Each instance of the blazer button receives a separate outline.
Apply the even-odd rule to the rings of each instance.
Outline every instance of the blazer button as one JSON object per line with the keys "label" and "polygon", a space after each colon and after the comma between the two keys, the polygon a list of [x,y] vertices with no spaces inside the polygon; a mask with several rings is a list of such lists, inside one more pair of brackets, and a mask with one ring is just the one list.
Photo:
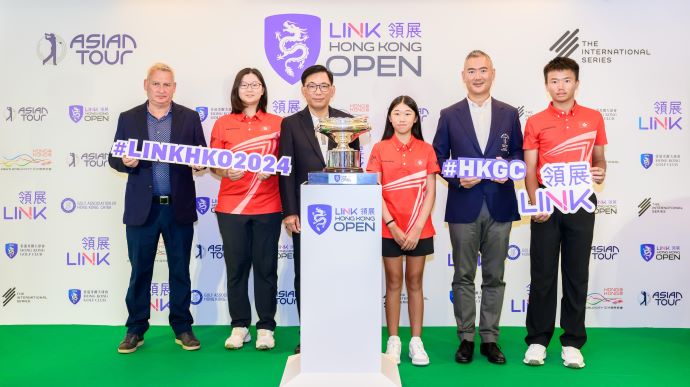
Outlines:
{"label": "blazer button", "polygon": [[150,185],[147,187],[151,189],[153,187]]}

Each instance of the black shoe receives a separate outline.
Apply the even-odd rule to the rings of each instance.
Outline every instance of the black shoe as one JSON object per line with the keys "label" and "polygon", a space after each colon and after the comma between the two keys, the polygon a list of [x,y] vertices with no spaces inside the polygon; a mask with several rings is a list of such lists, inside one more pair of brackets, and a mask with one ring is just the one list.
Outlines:
{"label": "black shoe", "polygon": [[300,354],[301,352],[300,344],[298,344],[295,349],[294,352],[294,354]]}
{"label": "black shoe", "polygon": [[469,363],[472,361],[474,349],[474,341],[462,340],[460,346],[456,352],[455,357],[456,362],[461,363]]}
{"label": "black shoe", "polygon": [[488,343],[480,343],[480,353],[487,357],[488,361],[495,364],[506,364],[506,359],[504,355],[498,346],[495,342],[490,342]]}
{"label": "black shoe", "polygon": [[183,349],[186,350],[191,351],[200,349],[200,341],[195,337],[194,333],[190,330],[191,331],[184,332],[176,336],[175,343],[182,346]]}
{"label": "black shoe", "polygon": [[123,354],[127,354],[135,352],[138,348],[140,346],[144,344],[143,336],[137,334],[131,333],[127,333],[122,341],[119,345],[118,352]]}

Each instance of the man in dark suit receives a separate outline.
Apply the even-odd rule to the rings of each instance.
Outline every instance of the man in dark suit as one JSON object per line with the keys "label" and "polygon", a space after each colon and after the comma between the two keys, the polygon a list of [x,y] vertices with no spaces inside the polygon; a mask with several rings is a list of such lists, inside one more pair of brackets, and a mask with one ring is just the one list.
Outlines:
{"label": "man in dark suit", "polygon": [[[126,300],[129,317],[126,322],[127,332],[118,349],[119,353],[131,353],[144,343],[143,337],[149,326],[152,275],[159,237],[162,233],[166,249],[169,272],[170,296],[170,309],[169,322],[176,336],[175,342],[187,350],[200,349],[200,344],[192,331],[193,318],[190,312],[191,286],[189,267],[194,223],[197,219],[195,204],[196,195],[192,172],[190,166],[115,157],[109,155],[109,165],[116,170],[128,174],[125,196],[125,207],[123,220],[125,224],[129,257],[132,269]],[[157,63],[150,68],[143,85],[148,97],[147,102],[122,113],[119,117],[115,140],[139,139],[139,146],[146,140],[200,146],[207,146],[198,113],[171,101],[176,87],[173,70],[165,64]]]}
{"label": "man in dark suit", "polygon": [[[315,127],[319,119],[331,117],[351,117],[351,115],[328,106],[335,93],[335,87],[333,83],[333,74],[325,67],[321,65],[314,65],[306,68],[301,77],[301,91],[307,103],[307,107],[301,111],[287,117],[282,121],[279,148],[279,156],[290,156],[292,161],[292,170],[289,176],[280,175],[279,185],[283,211],[283,222],[288,233],[292,235],[294,252],[294,282],[295,292],[299,313],[300,297],[300,234],[301,229],[300,218],[300,185],[307,181],[309,172],[321,171],[326,166],[325,161],[327,150],[336,147],[336,143],[322,134],[316,132]],[[359,139],[349,145],[355,149],[359,149]],[[299,344],[294,352],[299,354],[300,348]]]}
{"label": "man in dark suit", "polygon": [[[506,179],[488,180],[473,177],[469,178],[446,178],[448,186],[445,220],[448,224],[453,251],[454,275],[452,286],[454,297],[454,310],[461,342],[456,354],[456,361],[460,363],[470,363],[474,352],[475,320],[476,313],[474,281],[477,267],[477,257],[481,252],[482,282],[482,293],[479,330],[481,340],[480,353],[493,363],[505,364],[505,357],[498,346],[499,324],[505,287],[503,277],[512,221],[520,219],[513,182]],[[522,136],[518,112],[515,108],[492,98],[489,93],[495,74],[490,56],[476,49],[466,57],[462,77],[468,92],[467,98],[441,111],[433,145],[440,165],[449,158],[468,157],[472,158],[523,159]]]}

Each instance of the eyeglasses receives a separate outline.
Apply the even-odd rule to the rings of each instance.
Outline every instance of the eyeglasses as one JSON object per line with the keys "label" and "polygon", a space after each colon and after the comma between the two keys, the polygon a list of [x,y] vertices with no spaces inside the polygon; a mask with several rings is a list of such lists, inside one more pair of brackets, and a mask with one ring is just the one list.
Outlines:
{"label": "eyeglasses", "polygon": [[318,88],[322,93],[327,93],[330,89],[332,85],[326,83],[318,84],[312,83],[310,83],[305,86],[308,90],[311,93],[315,93]]}
{"label": "eyeglasses", "polygon": [[261,83],[255,82],[257,83],[241,83],[239,86],[240,89],[251,89],[253,90],[261,88],[263,86]]}

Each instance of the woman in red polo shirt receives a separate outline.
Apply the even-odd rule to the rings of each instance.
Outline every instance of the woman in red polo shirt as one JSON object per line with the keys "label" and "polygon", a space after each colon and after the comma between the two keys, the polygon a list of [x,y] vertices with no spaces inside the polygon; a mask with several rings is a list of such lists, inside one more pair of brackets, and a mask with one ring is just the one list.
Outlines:
{"label": "woman in red polo shirt", "polygon": [[430,216],[435,198],[435,174],[440,171],[435,153],[431,145],[423,140],[417,104],[408,96],[399,96],[393,100],[388,110],[386,125],[381,142],[374,145],[367,166],[368,172],[377,172],[383,191],[383,206],[382,251],[386,281],[386,317],[389,336],[386,353],[394,356],[400,364],[401,343],[398,332],[403,271],[402,255],[405,255],[405,280],[408,298],[408,308],[412,337],[409,346],[409,355],[413,365],[429,365],[429,358],[425,351],[421,338],[424,305],[422,281],[426,255],[433,254],[433,237],[435,233]]}
{"label": "woman in red polo shirt", "polygon": [[[274,338],[277,284],[277,252],[281,226],[281,207],[277,175],[232,169],[211,169],[215,174],[221,177],[216,213],[223,244],[227,275],[228,306],[231,318],[232,331],[225,343],[227,349],[238,349],[251,340],[248,328],[251,323],[251,310],[248,295],[248,277],[252,266],[254,275],[254,297],[258,316],[256,348],[261,350],[274,348]],[[231,92],[232,113],[224,116],[217,120],[212,130],[210,146],[216,148],[277,156],[281,117],[266,112],[267,100],[267,91],[263,76],[257,69],[245,68],[237,73]]]}

